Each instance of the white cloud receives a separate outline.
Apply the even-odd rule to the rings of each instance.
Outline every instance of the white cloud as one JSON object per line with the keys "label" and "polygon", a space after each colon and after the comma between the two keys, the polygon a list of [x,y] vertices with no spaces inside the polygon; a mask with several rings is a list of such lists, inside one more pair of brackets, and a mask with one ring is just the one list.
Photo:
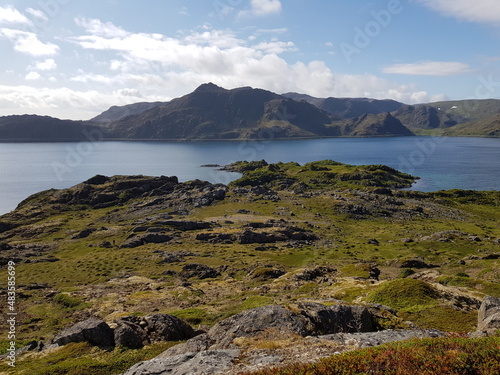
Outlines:
{"label": "white cloud", "polygon": [[[82,119],[82,120],[91,118],[114,105],[124,105],[146,100],[134,88],[128,89],[113,90],[105,93],[97,90],[78,91],[67,88],[59,88],[55,89],[45,88],[37,88],[26,86],[0,86],[0,105],[1,111],[0,115],[33,113],[41,115],[49,115],[62,118]],[[170,97],[160,96],[150,96],[147,100],[155,101],[160,100],[166,101],[171,99]]]}
{"label": "white cloud", "polygon": [[498,24],[500,21],[500,5],[498,0],[415,0],[418,2],[444,15],[471,22]]}
{"label": "white cloud", "polygon": [[0,31],[0,38],[2,37],[7,39],[14,43],[14,49],[18,52],[34,56],[49,56],[57,54],[59,50],[59,46],[52,43],[45,43],[39,40],[35,33],[5,28],[1,28]]}
{"label": "white cloud", "polygon": [[5,7],[0,7],[0,23],[7,24],[18,24],[31,25],[31,21],[24,15],[18,11],[18,10],[11,6],[7,6]]}
{"label": "white cloud", "polygon": [[416,75],[445,76],[458,75],[470,72],[474,70],[468,65],[463,63],[457,62],[426,61],[422,62],[405,64],[397,64],[383,68],[383,73],[395,74]]}
{"label": "white cloud", "polygon": [[32,8],[28,8],[24,11],[29,14],[36,18],[37,18],[43,21],[48,21],[49,19],[47,15],[42,11],[37,9]]}
{"label": "white cloud", "polygon": [[272,42],[263,42],[258,44],[252,47],[258,50],[264,51],[267,53],[281,54],[281,53],[289,51],[296,51],[298,50],[296,46],[295,46],[293,42],[286,42],[276,41]]}
{"label": "white cloud", "polygon": [[280,13],[282,9],[282,5],[280,0],[251,0],[251,8],[248,10],[241,11],[238,16],[258,16],[258,17],[271,15]]}
{"label": "white cloud", "polygon": [[[0,114],[18,114],[28,112],[77,119],[87,119],[93,117],[113,105],[122,105],[142,101],[164,101],[186,94],[205,82],[211,82],[229,89],[249,85],[279,93],[294,91],[320,97],[336,96],[369,97],[380,99],[390,98],[407,103],[412,103],[443,99],[442,97],[434,97],[414,86],[400,84],[371,75],[335,75],[324,61],[315,61],[290,63],[279,55],[285,52],[297,50],[293,42],[285,42],[275,39],[258,43],[239,38],[232,31],[206,29],[200,33],[193,33],[176,38],[155,34],[129,32],[110,23],[103,23],[98,20],[86,20],[78,19],[78,23],[85,29],[84,35],[67,39],[80,46],[87,55],[96,50],[94,64],[96,71],[87,71],[77,68],[73,74],[68,73],[47,78],[46,83],[58,82],[66,88],[32,88],[25,86],[0,86]],[[58,69],[53,58],[40,59],[25,79],[35,79],[41,72]],[[13,30],[6,34],[4,29],[0,29],[0,36],[8,37],[16,43],[21,39],[37,38],[34,34]]]}
{"label": "white cloud", "polygon": [[30,81],[40,80],[41,79],[41,75],[37,72],[31,71],[25,76],[25,80]]}
{"label": "white cloud", "polygon": [[288,32],[290,30],[287,28],[275,28],[273,29],[259,29],[255,32],[258,34],[264,34],[268,33],[277,34],[283,34]]}
{"label": "white cloud", "polygon": [[182,7],[179,11],[178,13],[181,15],[188,16],[190,16],[189,12],[187,7]]}
{"label": "white cloud", "polygon": [[54,59],[46,59],[46,60],[39,62],[35,65],[35,67],[37,70],[44,71],[48,71],[57,69],[57,65]]}
{"label": "white cloud", "polygon": [[433,95],[425,91],[420,90],[414,85],[405,85],[378,77],[374,75],[339,75],[335,77],[335,87],[330,96],[339,97],[362,97],[378,99],[393,99],[408,104],[423,103],[443,100],[447,100],[447,97],[441,94]]}
{"label": "white cloud", "polygon": [[91,34],[109,38],[118,37],[118,38],[127,36],[128,33],[123,29],[114,25],[114,24],[110,22],[104,23],[97,19],[76,18],[75,21],[77,25],[83,27],[87,32]]}

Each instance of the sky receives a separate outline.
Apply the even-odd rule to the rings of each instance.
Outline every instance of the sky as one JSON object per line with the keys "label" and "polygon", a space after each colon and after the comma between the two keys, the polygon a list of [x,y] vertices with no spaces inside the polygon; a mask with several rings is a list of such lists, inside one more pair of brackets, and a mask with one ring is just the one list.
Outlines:
{"label": "sky", "polygon": [[228,89],[245,86],[266,89],[277,93],[298,92],[318,97],[365,97],[396,100],[409,104],[446,100],[500,98],[500,0],[144,0],[0,0],[0,115],[35,114],[86,121],[112,106],[149,101],[166,101],[187,94],[203,83],[211,82]]}

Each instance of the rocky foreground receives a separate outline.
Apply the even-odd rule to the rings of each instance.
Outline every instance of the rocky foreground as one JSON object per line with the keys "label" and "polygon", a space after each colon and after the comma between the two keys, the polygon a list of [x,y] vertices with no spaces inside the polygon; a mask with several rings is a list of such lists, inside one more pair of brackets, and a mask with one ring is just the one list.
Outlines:
{"label": "rocky foreground", "polygon": [[[410,185],[416,178],[384,166],[350,166],[330,161],[303,164],[257,162],[237,162],[225,169],[242,172],[242,177],[228,185],[214,184],[198,180],[182,183],[174,177],[98,176],[69,189],[44,191],[23,201],[15,211],[0,218],[0,263],[3,271],[9,261],[15,262],[18,279],[18,360],[15,374],[54,374],[71,369],[71,374],[234,374],[298,362],[310,362],[342,352],[410,338],[458,335],[472,338],[496,334],[500,324],[500,290],[498,286],[500,250],[500,193],[451,190],[431,193],[399,190]],[[1,363],[0,371],[13,372]]]}

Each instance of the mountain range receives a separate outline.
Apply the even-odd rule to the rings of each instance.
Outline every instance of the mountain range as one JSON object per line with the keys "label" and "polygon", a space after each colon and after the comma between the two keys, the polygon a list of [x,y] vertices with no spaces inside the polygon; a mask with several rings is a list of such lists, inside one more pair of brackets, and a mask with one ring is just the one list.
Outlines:
{"label": "mountain range", "polygon": [[46,116],[26,115],[0,117],[0,141],[77,141],[89,139],[89,134],[98,134],[103,140],[205,140],[302,138],[335,136],[362,137],[385,136],[409,136],[417,134],[488,136],[498,137],[500,133],[500,100],[468,100],[409,105],[392,100],[379,100],[364,98],[318,98],[298,93],[277,94],[267,90],[244,87],[228,90],[211,83],[201,85],[193,92],[168,102],[138,103],[122,106],[114,106],[89,121],[62,120]]}

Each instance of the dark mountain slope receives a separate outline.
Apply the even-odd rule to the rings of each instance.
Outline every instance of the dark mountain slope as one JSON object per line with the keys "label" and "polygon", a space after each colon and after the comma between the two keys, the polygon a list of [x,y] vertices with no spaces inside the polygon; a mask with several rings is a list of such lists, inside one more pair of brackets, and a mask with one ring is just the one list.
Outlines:
{"label": "dark mountain slope", "polygon": [[296,93],[287,93],[282,95],[295,100],[302,100],[308,102],[340,119],[358,117],[364,114],[375,114],[395,111],[404,106],[404,104],[393,100],[380,100],[365,98],[336,98],[332,97],[326,98],[316,98],[308,95]]}
{"label": "dark mountain slope", "polygon": [[377,114],[363,115],[359,117],[336,122],[334,126],[344,136],[359,136],[363,137],[382,136],[410,136],[414,134],[397,119],[389,113]]}
{"label": "dark mountain slope", "polygon": [[0,140],[5,141],[37,141],[41,142],[58,141],[67,141],[96,140],[104,137],[104,130],[89,122],[62,120],[47,116],[25,115],[8,116],[0,117]]}
{"label": "dark mountain slope", "polygon": [[500,113],[481,120],[473,121],[457,125],[448,129],[442,134],[448,136],[479,136],[496,137],[500,137]]}
{"label": "dark mountain slope", "polygon": [[193,92],[163,105],[155,107],[138,115],[127,117],[110,125],[110,129],[115,136],[130,139],[221,139],[252,138],[259,129],[271,127],[276,130],[279,137],[322,135],[327,135],[325,125],[331,122],[330,117],[312,105],[287,99],[269,91],[244,87],[231,90],[227,90],[210,83],[202,85]]}
{"label": "dark mountain slope", "polygon": [[143,102],[120,106],[113,106],[104,112],[90,120],[92,121],[100,123],[109,123],[113,122],[118,121],[128,116],[139,114],[156,107],[165,104],[165,102]]}

